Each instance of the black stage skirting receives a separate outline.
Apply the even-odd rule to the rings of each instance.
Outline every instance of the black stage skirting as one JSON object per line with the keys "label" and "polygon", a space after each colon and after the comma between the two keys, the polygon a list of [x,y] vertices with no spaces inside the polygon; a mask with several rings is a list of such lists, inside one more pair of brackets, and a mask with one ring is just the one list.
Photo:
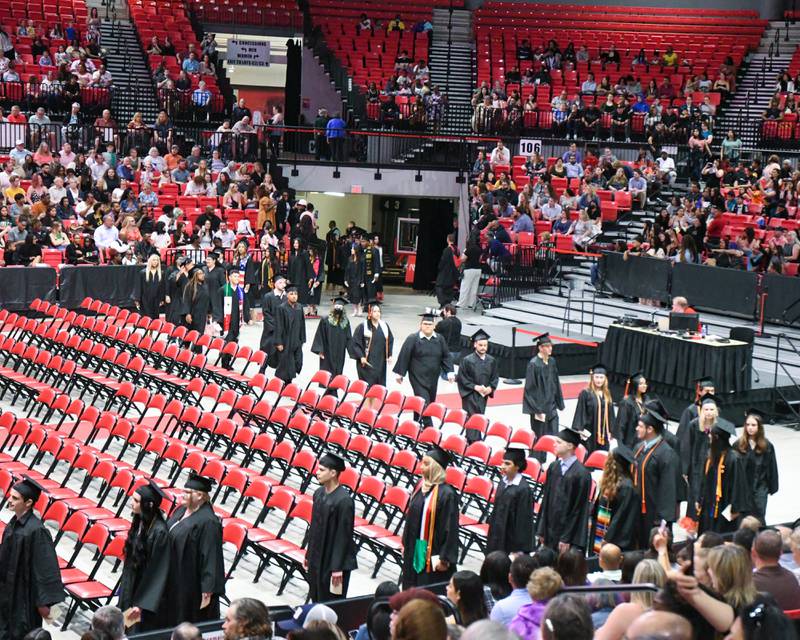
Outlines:
{"label": "black stage skirting", "polygon": [[585,374],[597,360],[598,344],[591,336],[573,336],[562,338],[552,333],[551,329],[540,325],[528,324],[516,325],[516,339],[513,335],[513,326],[492,326],[463,324],[461,337],[462,355],[468,353],[471,348],[471,337],[480,327],[490,334],[488,353],[498,359],[499,376],[506,378],[524,378],[528,361],[534,354],[533,340],[535,336],[549,331],[554,342],[553,355],[557,360],[560,375]]}
{"label": "black stage skirting", "polygon": [[137,274],[145,267],[141,265],[125,266],[65,266],[61,268],[60,277],[59,298],[61,306],[71,309],[78,307],[87,296],[121,307],[132,307],[137,278]]}
{"label": "black stage skirting", "polygon": [[56,283],[56,270],[51,267],[35,267],[7,266],[0,269],[0,308],[15,311],[27,310],[34,299],[54,298]]}
{"label": "black stage skirting", "polygon": [[750,344],[733,341],[728,344],[713,344],[709,342],[660,334],[654,331],[611,325],[608,329],[602,349],[602,361],[611,371],[626,376],[641,370],[648,379],[665,385],[693,389],[696,380],[702,376],[712,376],[718,394],[750,390],[751,383],[752,348]]}
{"label": "black stage skirting", "polygon": [[620,296],[661,300],[665,302],[676,296],[685,296],[693,308],[752,317],[760,314],[759,291],[766,293],[764,301],[764,319],[773,322],[792,322],[800,317],[800,278],[769,274],[759,274],[735,269],[684,263],[679,263],[642,256],[630,256],[626,260],[620,252],[604,252],[600,262],[600,272],[605,288]]}

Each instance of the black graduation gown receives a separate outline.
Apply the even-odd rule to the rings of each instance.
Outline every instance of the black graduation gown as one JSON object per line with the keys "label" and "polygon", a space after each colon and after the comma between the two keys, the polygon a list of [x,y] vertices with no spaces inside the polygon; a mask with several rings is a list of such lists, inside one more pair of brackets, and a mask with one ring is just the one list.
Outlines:
{"label": "black graduation gown", "polygon": [[589,512],[589,497],[591,485],[591,476],[589,472],[579,460],[575,459],[565,474],[562,476],[561,459],[557,459],[548,466],[537,531],[537,535],[543,538],[546,546],[556,549],[561,541],[582,549],[586,549]]}
{"label": "black graduation gown", "polygon": [[610,518],[603,537],[603,542],[615,544],[624,552],[638,547],[639,523],[641,512],[641,495],[630,479],[625,476],[621,481],[614,499],[609,503],[605,497],[601,496],[598,500],[598,506],[603,505],[610,511]]}
{"label": "black graduation gown", "polygon": [[[181,520],[186,510],[183,506],[175,510],[168,522],[170,550],[169,580],[168,585],[169,601],[164,615],[167,626],[175,626],[181,622],[187,621],[195,623],[220,619],[219,597],[225,594],[225,575],[223,557],[222,526],[211,505],[206,502],[186,519]],[[203,593],[212,593],[211,602],[205,609],[200,608]]]}
{"label": "black graduation gown", "polygon": [[451,354],[459,354],[461,350],[461,338],[462,324],[459,318],[455,316],[451,316],[441,320],[435,327],[435,331],[445,339]]}
{"label": "black graduation gown", "polygon": [[451,357],[445,341],[440,335],[433,333],[430,339],[420,337],[420,332],[415,332],[407,337],[402,346],[393,370],[397,375],[404,376],[408,374],[414,394],[420,396],[428,403],[435,401],[440,373],[453,373],[453,366]]}
{"label": "black graduation gown", "polygon": [[292,306],[286,301],[277,308],[274,338],[274,345],[283,345],[283,350],[278,353],[278,363],[276,369],[276,376],[285,382],[291,382],[296,375],[301,372],[303,359],[302,348],[306,340],[305,319],[302,307],[299,302]]}
{"label": "black graduation gown", "polygon": [[268,364],[273,368],[277,366],[277,361],[274,338],[275,328],[277,320],[277,309],[285,300],[285,295],[277,296],[271,291],[264,294],[262,298],[262,302],[263,322],[259,348],[267,354],[268,358]]}
{"label": "black graduation gown", "polygon": [[211,271],[204,267],[206,277],[205,281],[209,292],[210,300],[210,311],[213,321],[222,326],[223,322],[223,303],[221,289],[225,284],[226,280],[224,271],[222,267],[217,266]]}
{"label": "black graduation gown", "polygon": [[184,290],[188,281],[186,275],[177,270],[168,276],[167,283],[167,294],[170,298],[170,303],[166,315],[166,320],[171,323],[176,325],[181,325],[184,321],[184,317],[189,311],[184,299]]}
{"label": "black graduation gown", "polygon": [[[709,530],[721,533],[736,532],[742,514],[746,512],[751,503],[751,490],[747,484],[747,476],[744,460],[735,450],[729,448],[724,452],[723,465],[721,476],[721,494],[718,504],[715,496],[720,483],[718,463],[710,460],[704,469],[703,481],[700,496],[700,508],[698,532],[702,533]],[[729,505],[731,513],[738,516],[729,521],[722,513]]]}
{"label": "black graduation gown", "polygon": [[[477,353],[473,352],[462,359],[456,378],[458,389],[462,403],[462,408],[468,415],[481,414],[485,413],[488,398],[493,396],[499,382],[498,366],[495,358],[487,353],[482,360]],[[473,390],[476,385],[488,386],[492,388],[492,392],[487,398]],[[480,433],[471,429],[466,432],[467,439],[471,441],[480,439]]]}
{"label": "black graduation gown", "polygon": [[337,227],[329,231],[326,235],[326,255],[325,262],[327,270],[326,281],[329,284],[341,285],[343,281],[344,272],[342,263],[340,262],[339,239],[340,233]]}
{"label": "black graduation gown", "polygon": [[64,600],[64,591],[54,546],[51,536],[40,520],[31,510],[19,518],[13,516],[4,530],[0,547],[0,640],[20,640],[30,631],[42,625],[42,619],[37,610],[41,606],[50,606]]}
{"label": "black graduation gown", "polygon": [[169,533],[166,522],[160,517],[153,521],[149,530],[144,532],[145,540],[144,545],[146,556],[142,565],[135,568],[128,558],[123,567],[119,591],[119,608],[124,611],[132,607],[139,607],[142,611],[142,618],[136,627],[136,633],[162,628],[166,625],[162,619],[164,612],[162,600],[166,591],[170,561],[170,552]]}
{"label": "black graduation gown", "polygon": [[613,403],[607,402],[603,394],[599,395],[587,388],[580,392],[572,425],[573,429],[579,431],[587,430],[591,434],[584,443],[588,453],[598,450],[608,450],[611,433],[615,423],[615,417]]}
{"label": "black graduation gown", "polygon": [[436,556],[449,563],[448,570],[441,572],[436,571],[417,573],[413,564],[415,545],[420,536],[425,498],[420,485],[412,497],[406,512],[406,519],[402,537],[403,547],[402,585],[404,589],[416,586],[423,586],[440,582],[446,582],[455,571],[459,553],[459,498],[453,487],[447,484],[440,484],[435,514],[434,533],[431,543],[431,556]]}
{"label": "black graduation gown", "polygon": [[739,454],[743,458],[747,480],[747,485],[752,492],[752,499],[747,514],[756,516],[765,523],[765,514],[769,495],[775,494],[778,490],[779,486],[778,471],[774,446],[768,440],[765,452],[760,454],[755,449],[749,448],[745,455]]}
{"label": "black graduation gown", "polygon": [[184,290],[184,302],[186,309],[186,314],[191,316],[191,323],[186,318],[186,325],[189,330],[195,330],[202,335],[205,331],[208,318],[210,303],[210,296],[206,286],[198,286],[195,299],[190,299],[191,291],[188,287]]}
{"label": "black graduation gown", "polygon": [[459,281],[460,274],[458,269],[455,264],[454,257],[454,252],[448,244],[443,250],[438,265],[437,277],[435,283],[435,287],[448,288],[452,289]]}
{"label": "black graduation gown", "polygon": [[337,325],[332,324],[329,318],[324,318],[319,321],[312,345],[311,352],[320,355],[324,355],[324,358],[320,357],[320,369],[331,372],[334,376],[342,373],[349,344],[352,338],[350,323],[345,317],[344,327],[341,323]]}
{"label": "black graduation gown", "polygon": [[[225,342],[238,342],[239,338],[242,321],[242,313],[245,317],[249,317],[249,312],[247,304],[247,294],[245,294],[241,285],[243,295],[241,308],[240,306],[237,292],[233,291],[231,298],[231,302],[230,317],[228,329],[224,336]],[[222,302],[223,316],[221,325],[224,331],[224,322],[225,290],[228,286],[225,284],[218,289],[216,293],[220,298]],[[229,368],[233,360],[232,356],[224,355],[222,359],[222,366]]]}
{"label": "black graduation gown", "polygon": [[645,546],[649,541],[649,533],[652,527],[659,525],[662,519],[670,523],[676,521],[678,501],[677,485],[680,471],[679,461],[674,451],[663,438],[649,449],[645,451],[645,442],[640,443],[635,452],[635,464],[634,484],[640,493],[641,498],[640,507],[640,545]]}
{"label": "black graduation gown", "polygon": [[699,419],[695,418],[689,424],[683,435],[685,436],[688,444],[685,450],[681,443],[681,458],[688,458],[688,462],[684,463],[687,470],[688,485],[687,498],[688,503],[687,514],[696,518],[695,503],[700,501],[700,494],[705,472],[705,462],[708,456],[709,444],[709,435],[699,430]]}
{"label": "black graduation gown", "polygon": [[[350,356],[356,360],[356,366],[358,377],[371,385],[375,384],[386,385],[387,359],[393,356],[393,335],[388,324],[381,322],[376,326],[368,319],[355,327],[350,345]],[[363,356],[367,358],[367,366],[363,366],[360,361]]]}
{"label": "black graduation gown", "polygon": [[298,291],[298,301],[302,304],[307,304],[309,293],[308,281],[313,277],[310,266],[308,255],[304,250],[299,252],[291,252],[288,258],[287,276],[291,284],[297,287]]}
{"label": "black graduation gown", "polygon": [[383,269],[381,254],[376,248],[367,248],[364,252],[364,270],[365,296],[364,303],[376,298],[378,290],[378,282]]}
{"label": "black graduation gown", "polygon": [[344,272],[344,281],[346,284],[348,297],[351,303],[358,304],[362,302],[366,302],[365,297],[364,266],[363,258],[355,261],[348,260]]}
{"label": "black graduation gown", "polygon": [[533,528],[534,498],[532,489],[526,478],[520,474],[520,484],[507,485],[504,479],[499,482],[495,496],[493,509],[488,521],[489,525],[487,540],[487,554],[498,549],[507,553],[518,552],[528,553],[533,550]]}
{"label": "black graduation gown", "polygon": [[135,293],[136,300],[139,302],[141,315],[156,319],[160,316],[161,307],[164,303],[166,294],[166,282],[163,271],[160,278],[156,274],[148,280],[146,276],[148,270],[144,269],[138,275]]}
{"label": "black graduation gown", "polygon": [[530,360],[527,367],[523,400],[523,413],[527,415],[545,414],[546,422],[557,416],[559,410],[563,410],[565,407],[556,360],[552,357],[548,359],[547,365],[538,355]]}
{"label": "black graduation gown", "polygon": [[309,288],[307,304],[317,306],[321,303],[322,285],[324,278],[324,265],[323,256],[319,255],[317,259],[316,263],[309,258],[309,264],[308,269],[310,280],[318,285],[310,289]]}
{"label": "black graduation gown", "polygon": [[676,433],[676,437],[679,444],[679,448],[676,452],[680,458],[682,475],[687,476],[690,463],[689,451],[691,450],[689,425],[692,421],[697,419],[699,415],[697,404],[694,403],[686,407],[682,413]]}
{"label": "black graduation gown", "polygon": [[[618,443],[633,449],[637,441],[636,428],[643,409],[644,402],[639,403],[635,394],[630,394],[622,399],[618,405],[614,429],[613,434]],[[647,396],[643,401],[647,402]]]}
{"label": "black graduation gown", "polygon": [[[323,486],[314,493],[312,515],[306,557],[308,564],[309,599],[313,602],[322,602],[347,597],[347,590],[351,571],[357,568],[356,549],[354,538],[354,520],[355,510],[354,501],[347,488],[341,485],[328,494]],[[331,572],[343,571],[343,588],[341,596],[330,593]]]}

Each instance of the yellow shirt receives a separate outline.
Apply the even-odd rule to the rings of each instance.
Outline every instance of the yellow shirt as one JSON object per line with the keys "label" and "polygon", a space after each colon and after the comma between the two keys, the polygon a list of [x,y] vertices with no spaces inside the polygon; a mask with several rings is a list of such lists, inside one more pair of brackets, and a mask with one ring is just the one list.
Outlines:
{"label": "yellow shirt", "polygon": [[665,64],[670,66],[674,66],[677,61],[677,54],[673,52],[672,54],[665,53],[662,58]]}
{"label": "yellow shirt", "polygon": [[24,197],[26,192],[20,187],[12,188],[14,187],[9,187],[5,189],[4,194],[9,204],[13,204],[17,194],[22,194]]}

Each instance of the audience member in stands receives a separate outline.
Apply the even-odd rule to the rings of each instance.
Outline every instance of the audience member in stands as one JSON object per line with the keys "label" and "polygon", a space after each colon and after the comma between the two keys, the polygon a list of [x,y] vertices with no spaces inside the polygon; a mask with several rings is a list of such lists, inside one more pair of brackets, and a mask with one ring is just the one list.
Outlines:
{"label": "audience member in stands", "polygon": [[[624,637],[626,630],[634,620],[652,608],[654,594],[649,591],[639,591],[631,593],[630,602],[620,604],[612,611],[604,625],[600,628],[595,636],[596,640],[605,640],[620,639]],[[645,559],[638,562],[633,578],[633,584],[654,584],[658,587],[663,587],[666,581],[666,574],[658,561]]]}
{"label": "audience member in stands", "polygon": [[247,638],[255,640],[266,640],[272,637],[272,626],[268,609],[264,603],[254,598],[245,597],[233,601],[228,608],[222,624],[222,629],[224,636],[224,640],[243,640]]}
{"label": "audience member in stands", "polygon": [[541,628],[541,640],[591,640],[593,636],[593,628],[591,618],[591,612],[584,598],[562,594],[554,597],[548,604],[544,614],[544,618]]}
{"label": "audience member in stands", "polygon": [[540,637],[540,632],[543,622],[544,613],[548,603],[564,586],[561,576],[554,570],[550,568],[540,568],[532,571],[527,585],[527,589],[531,602],[522,606],[512,621],[508,624],[508,628],[518,634],[522,640],[535,640]]}
{"label": "audience member in stands", "polygon": [[771,530],[765,530],[758,534],[753,545],[751,556],[754,569],[753,580],[756,588],[760,591],[769,593],[773,597],[780,608],[784,610],[800,609],[800,584],[792,572],[779,565],[779,561],[782,550],[782,540],[780,534]]}
{"label": "audience member in stands", "polygon": [[604,579],[614,583],[620,583],[622,575],[621,569],[623,556],[620,549],[616,544],[608,543],[601,548],[598,558],[600,571],[588,574],[587,578],[589,582],[593,583],[599,580]]}
{"label": "audience member in stands", "polygon": [[466,627],[478,620],[487,618],[488,616],[482,583],[480,577],[472,571],[463,570],[453,574],[448,583],[446,592],[449,600],[455,604],[460,616],[461,626]]}
{"label": "audience member in stands", "polygon": [[447,624],[441,608],[437,603],[421,599],[414,599],[403,606],[398,613],[392,625],[392,640],[445,640],[447,636]]}
{"label": "audience member in stands", "polygon": [[118,607],[108,605],[98,608],[94,613],[91,620],[91,629],[100,633],[106,634],[110,640],[125,640],[125,626],[123,613]]}

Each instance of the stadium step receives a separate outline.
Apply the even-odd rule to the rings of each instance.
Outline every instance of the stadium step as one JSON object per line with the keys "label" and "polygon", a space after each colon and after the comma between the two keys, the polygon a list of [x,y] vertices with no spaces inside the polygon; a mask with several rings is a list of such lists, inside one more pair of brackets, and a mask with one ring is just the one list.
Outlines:
{"label": "stadium step", "polygon": [[432,82],[439,85],[448,98],[448,106],[444,125],[441,130],[442,133],[462,134],[469,130],[472,110],[470,103],[473,87],[474,49],[471,12],[462,10],[451,10],[447,8],[435,8],[433,14],[434,33],[429,55]]}
{"label": "stadium step", "polygon": [[106,57],[108,69],[113,76],[115,89],[112,96],[112,109],[115,119],[121,124],[127,124],[136,112],[141,112],[145,122],[152,123],[156,118],[159,108],[149,68],[135,28],[128,20],[102,20],[101,33],[107,53]]}

